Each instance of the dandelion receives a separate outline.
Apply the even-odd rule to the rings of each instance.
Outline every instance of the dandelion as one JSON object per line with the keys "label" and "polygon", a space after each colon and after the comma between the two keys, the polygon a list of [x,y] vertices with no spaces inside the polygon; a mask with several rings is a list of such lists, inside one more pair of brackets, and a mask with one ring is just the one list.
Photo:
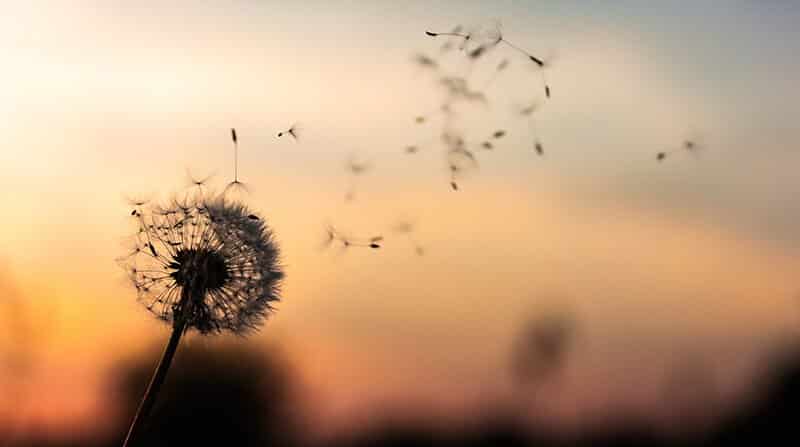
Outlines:
{"label": "dandelion", "polygon": [[203,335],[230,332],[242,335],[261,326],[273,309],[272,304],[280,299],[278,294],[283,274],[279,261],[279,251],[272,234],[263,219],[239,202],[226,200],[223,196],[206,199],[201,197],[181,202],[173,199],[169,204],[137,210],[136,217],[138,230],[133,237],[132,251],[119,260],[137,292],[138,300],[157,318],[171,325],[172,334],[127,435],[125,446],[135,439],[154,403],[184,332],[194,329]]}

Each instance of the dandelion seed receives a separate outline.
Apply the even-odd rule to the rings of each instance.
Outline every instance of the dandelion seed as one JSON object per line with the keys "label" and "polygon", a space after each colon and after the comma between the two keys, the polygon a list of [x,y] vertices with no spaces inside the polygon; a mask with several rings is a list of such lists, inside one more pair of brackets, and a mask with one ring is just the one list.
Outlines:
{"label": "dandelion seed", "polygon": [[436,60],[422,53],[419,53],[414,55],[412,59],[414,63],[424,68],[433,69],[438,69],[438,64]]}
{"label": "dandelion seed", "polygon": [[410,145],[405,148],[405,152],[409,154],[413,154],[418,152],[419,150],[419,148],[418,147],[414,145]]}
{"label": "dandelion seed", "polygon": [[504,130],[496,130],[492,135],[492,136],[494,139],[498,139],[502,138],[506,135],[506,131]]}
{"label": "dandelion seed", "polygon": [[405,236],[412,245],[413,245],[415,253],[419,256],[424,255],[425,250],[416,240],[414,236],[415,226],[409,221],[405,220],[401,220],[392,227],[392,231],[398,234]]}
{"label": "dandelion seed", "polygon": [[297,123],[294,123],[286,130],[279,132],[278,131],[277,137],[281,137],[285,135],[291,135],[296,142],[299,138],[299,134],[301,129]]}
{"label": "dandelion seed", "polygon": [[484,141],[481,145],[482,148],[487,150],[491,150],[494,149],[494,148],[491,142],[488,141]]}
{"label": "dandelion seed", "polygon": [[146,195],[136,195],[132,196],[124,195],[123,197],[126,202],[133,208],[130,214],[132,216],[136,216],[140,209],[145,205],[150,202],[150,194]]}
{"label": "dandelion seed", "polygon": [[685,139],[682,143],[682,149],[686,152],[696,156],[697,155],[706,148],[703,137],[700,132],[696,131],[692,131],[691,136]]}
{"label": "dandelion seed", "polygon": [[683,140],[678,148],[668,151],[661,151],[656,154],[656,160],[660,162],[664,160],[676,152],[681,151],[695,156],[699,155],[699,152],[705,147],[700,138],[695,131],[694,136]]}
{"label": "dandelion seed", "polygon": [[272,303],[279,300],[278,291],[284,274],[278,260],[279,252],[271,231],[262,219],[252,213],[241,203],[218,197],[211,199],[198,198],[190,203],[172,203],[143,210],[138,216],[139,230],[134,236],[136,249],[118,261],[126,270],[142,304],[159,319],[171,325],[174,331],[132,424],[125,442],[126,447],[134,440],[152,407],[183,333],[192,329],[202,334],[213,334],[228,331],[238,334],[244,334],[259,327],[273,310]]}
{"label": "dandelion seed", "polygon": [[483,46],[479,46],[469,52],[468,55],[470,59],[475,60],[479,58],[483,55],[485,54],[489,47]]}
{"label": "dandelion seed", "polygon": [[458,179],[477,168],[477,161],[473,153],[463,147],[463,140],[456,138],[456,144],[451,146],[447,153],[447,163],[450,174],[450,183],[453,190],[459,190]]}
{"label": "dandelion seed", "polygon": [[194,177],[189,169],[187,169],[186,172],[189,186],[197,187],[198,191],[202,192],[203,187],[207,186],[207,183],[213,178],[213,174],[209,174],[208,176],[202,177]]}
{"label": "dandelion seed", "polygon": [[[440,49],[440,53],[444,53],[448,52],[453,49],[454,43],[451,36],[441,45]],[[451,33],[456,34],[461,33],[464,28],[460,25],[456,25],[451,31]],[[432,33],[426,32],[427,35],[432,36]],[[459,39],[463,41],[463,38]]]}
{"label": "dandelion seed", "polygon": [[382,248],[380,243],[384,240],[383,236],[375,236],[367,238],[359,238],[346,235],[331,225],[326,225],[325,230],[326,238],[322,248],[330,247],[333,243],[339,243],[342,249],[347,249],[351,247],[359,247],[375,249]]}
{"label": "dandelion seed", "polygon": [[536,152],[539,156],[543,156],[544,155],[544,151],[543,146],[538,140],[534,142],[534,148]]}
{"label": "dandelion seed", "polygon": [[351,155],[348,159],[346,164],[346,168],[350,174],[349,187],[344,199],[347,201],[351,201],[354,199],[356,190],[356,178],[369,170],[370,166],[368,162],[358,160],[355,155]]}
{"label": "dandelion seed", "polygon": [[418,124],[422,124],[426,122],[426,118],[423,116],[418,116],[415,118],[415,122]]}
{"label": "dandelion seed", "polygon": [[533,101],[523,106],[517,106],[516,112],[519,116],[527,119],[529,132],[530,136],[533,140],[533,147],[537,154],[540,156],[544,155],[544,149],[537,132],[534,113],[539,110],[539,102]]}
{"label": "dandelion seed", "polygon": [[489,88],[493,84],[500,74],[507,69],[511,62],[507,59],[503,59],[497,66],[493,72],[491,76],[484,85],[483,89],[485,90]]}

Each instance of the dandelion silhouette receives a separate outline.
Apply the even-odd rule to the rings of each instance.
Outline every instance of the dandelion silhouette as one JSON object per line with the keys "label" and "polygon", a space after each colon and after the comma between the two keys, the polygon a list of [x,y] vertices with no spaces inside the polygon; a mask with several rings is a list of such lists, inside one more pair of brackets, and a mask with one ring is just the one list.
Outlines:
{"label": "dandelion silhouette", "polygon": [[367,238],[358,238],[346,235],[342,232],[336,229],[333,225],[327,224],[325,228],[326,239],[323,245],[323,248],[327,248],[335,244],[339,244],[342,249],[345,250],[352,247],[358,247],[376,249],[381,248],[381,242],[385,239],[380,235]]}
{"label": "dandelion silhouette", "polygon": [[276,136],[281,137],[285,135],[291,135],[296,142],[299,139],[300,127],[298,123],[294,123],[287,129],[278,133]]}
{"label": "dandelion silhouette", "polygon": [[183,333],[193,329],[204,335],[227,332],[243,335],[259,327],[273,310],[272,303],[279,300],[279,286],[284,275],[278,259],[279,251],[271,231],[262,218],[237,201],[230,201],[221,196],[207,199],[200,197],[182,202],[174,200],[164,205],[138,209],[136,213],[138,230],[133,237],[133,249],[119,261],[137,292],[139,301],[159,319],[172,326],[172,335],[132,423],[124,445],[133,442],[152,408]]}

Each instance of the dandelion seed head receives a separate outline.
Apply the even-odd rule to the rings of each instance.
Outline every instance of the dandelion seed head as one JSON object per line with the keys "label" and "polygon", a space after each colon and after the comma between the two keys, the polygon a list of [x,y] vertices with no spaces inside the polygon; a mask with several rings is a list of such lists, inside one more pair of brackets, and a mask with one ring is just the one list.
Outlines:
{"label": "dandelion seed head", "polygon": [[138,230],[132,239],[134,247],[128,254],[119,260],[137,292],[139,301],[159,319],[172,324],[178,319],[184,319],[187,328],[193,328],[204,334],[228,331],[241,334],[260,326],[273,309],[272,304],[280,299],[278,294],[283,274],[279,261],[279,252],[271,231],[262,218],[248,210],[244,204],[219,197],[208,199],[203,198],[176,200],[142,209],[138,216]]}

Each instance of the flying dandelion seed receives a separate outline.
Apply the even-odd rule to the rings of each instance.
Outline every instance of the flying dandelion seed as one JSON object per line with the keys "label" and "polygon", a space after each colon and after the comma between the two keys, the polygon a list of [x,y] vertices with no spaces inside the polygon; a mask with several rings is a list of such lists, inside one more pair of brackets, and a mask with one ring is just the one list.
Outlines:
{"label": "flying dandelion seed", "polygon": [[695,133],[695,135],[682,141],[680,145],[677,149],[662,151],[656,153],[656,160],[660,163],[677,152],[682,152],[690,154],[693,156],[698,156],[701,151],[706,148],[702,142],[702,138]]}
{"label": "flying dandelion seed", "polygon": [[[458,35],[462,32],[463,28],[461,25],[457,25],[451,30],[450,35],[445,42],[441,45],[440,50],[441,53],[446,53],[450,51],[454,48],[454,44],[452,36],[454,35]],[[463,47],[463,38],[457,39],[462,41],[461,49]],[[432,34],[426,31],[426,34],[430,36]]]}
{"label": "flying dandelion seed", "polygon": [[438,68],[438,62],[434,59],[422,53],[418,53],[413,56],[412,61],[417,65],[421,67],[434,70]]}
{"label": "flying dandelion seed", "polygon": [[415,226],[409,221],[401,220],[392,227],[392,231],[398,234],[403,235],[407,238],[414,248],[414,252],[419,256],[423,256],[425,254],[425,250],[423,246],[419,244],[414,236],[415,230]]}
{"label": "flying dandelion seed", "polygon": [[533,139],[533,147],[538,156],[544,156],[544,148],[537,131],[535,119],[535,113],[539,110],[540,106],[538,102],[533,101],[523,106],[518,107],[516,111],[517,115],[527,120],[530,137]]}
{"label": "flying dandelion seed", "polygon": [[183,333],[192,329],[202,334],[215,334],[227,331],[243,335],[261,326],[273,310],[272,303],[279,301],[279,288],[284,275],[279,262],[279,251],[272,232],[261,217],[253,213],[242,203],[221,196],[209,199],[199,198],[189,202],[173,201],[165,205],[148,207],[137,213],[138,230],[133,237],[133,248],[129,254],[119,259],[137,293],[139,301],[156,317],[172,326],[172,335],[131,426],[124,445],[129,445],[136,436],[152,407]]}
{"label": "flying dandelion seed", "polygon": [[455,77],[450,76],[446,77],[442,77],[439,82],[444,88],[449,98],[449,101],[452,102],[459,99],[463,99],[469,102],[487,102],[486,96],[481,92],[471,89],[468,84],[466,79],[462,77]]}
{"label": "flying dandelion seed", "polygon": [[484,141],[483,143],[482,141],[481,147],[486,150],[493,150],[494,148],[493,144],[489,141]]}
{"label": "flying dandelion seed", "polygon": [[349,185],[348,190],[345,196],[345,201],[351,201],[355,198],[356,190],[356,179],[369,170],[371,166],[368,162],[358,160],[355,155],[351,155],[346,162],[346,168],[350,175]]}
{"label": "flying dandelion seed", "polygon": [[475,60],[479,58],[485,54],[490,48],[491,47],[483,46],[479,46],[468,52],[468,57],[473,60]]}
{"label": "flying dandelion seed", "polygon": [[238,141],[237,132],[235,128],[231,128],[231,138],[233,143],[234,149],[234,180],[226,186],[224,191],[226,194],[231,193],[236,193],[240,192],[249,193],[249,187],[244,183],[239,180],[238,173]]}
{"label": "flying dandelion seed", "polygon": [[296,142],[299,138],[299,134],[301,130],[300,125],[299,127],[298,123],[294,123],[287,129],[283,131],[278,132],[277,137],[281,137],[285,135],[291,135]]}
{"label": "flying dandelion seed", "polygon": [[506,70],[510,64],[510,61],[507,59],[502,59],[498,64],[491,76],[484,85],[483,89],[486,90],[492,85],[502,72]]}
{"label": "flying dandelion seed", "polygon": [[328,223],[325,227],[325,233],[326,237],[322,248],[327,248],[337,243],[343,251],[344,250],[354,247],[377,249],[381,248],[381,244],[384,239],[382,235],[374,236],[367,238],[359,238],[346,235]]}
{"label": "flying dandelion seed", "polygon": [[214,174],[210,174],[204,177],[195,177],[188,168],[186,171],[188,186],[196,188],[201,194],[204,187],[206,187],[209,181],[213,178]]}
{"label": "flying dandelion seed", "polygon": [[472,152],[464,148],[462,139],[455,139],[459,143],[452,146],[447,152],[447,163],[450,176],[450,185],[453,190],[459,190],[459,179],[473,170],[477,168],[477,160]]}
{"label": "flying dandelion seed", "polygon": [[[479,48],[483,48],[482,52],[500,45],[501,43],[524,56],[535,64],[541,71],[541,76],[546,98],[551,98],[551,89],[545,75],[545,70],[550,64],[548,60],[536,56],[505,38],[502,31],[502,25],[500,21],[496,20],[491,20],[474,28],[465,33],[456,33],[465,39],[465,42],[475,43],[477,46],[475,51]],[[441,33],[427,34],[435,37],[439,35],[448,35]]]}
{"label": "flying dandelion seed", "polygon": [[[446,36],[449,37],[456,37],[460,38],[461,42],[459,46],[459,50],[464,50],[471,37],[470,34],[463,33],[460,27],[458,27],[450,32],[437,32],[425,31],[425,35],[432,37]],[[452,48],[449,41],[442,46],[444,52]]]}
{"label": "flying dandelion seed", "polygon": [[690,136],[684,139],[682,143],[682,149],[686,152],[696,156],[701,152],[705,150],[706,148],[704,136],[698,131],[695,130],[690,132]]}
{"label": "flying dandelion seed", "polygon": [[500,139],[504,137],[506,135],[506,131],[501,129],[496,131],[492,134],[492,138],[496,139]]}

